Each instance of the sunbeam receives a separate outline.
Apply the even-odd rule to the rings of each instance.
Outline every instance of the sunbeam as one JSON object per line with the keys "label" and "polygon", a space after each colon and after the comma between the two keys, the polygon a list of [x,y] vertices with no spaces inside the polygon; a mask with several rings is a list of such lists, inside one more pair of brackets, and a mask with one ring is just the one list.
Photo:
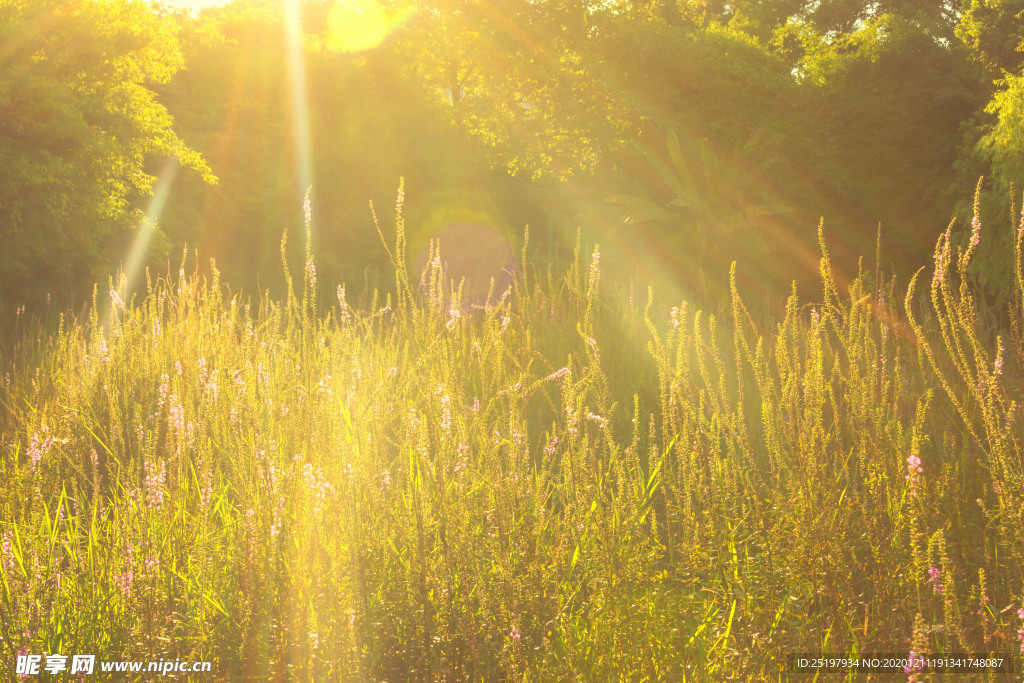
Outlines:
{"label": "sunbeam", "polygon": [[297,177],[300,196],[313,184],[313,170],[311,150],[310,116],[309,112],[306,73],[302,34],[302,7],[301,0],[286,0],[284,7],[285,56],[289,77],[288,81],[291,98],[294,130]]}
{"label": "sunbeam", "polygon": [[123,267],[123,277],[119,285],[120,295],[125,301],[129,300],[146,257],[150,243],[166,204],[180,166],[179,161],[173,157],[167,159],[161,171],[141,225],[130,249]]}

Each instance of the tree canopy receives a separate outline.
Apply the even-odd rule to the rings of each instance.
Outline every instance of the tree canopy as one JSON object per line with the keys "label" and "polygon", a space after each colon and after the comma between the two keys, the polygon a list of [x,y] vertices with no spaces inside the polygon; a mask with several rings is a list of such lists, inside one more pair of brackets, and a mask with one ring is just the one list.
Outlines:
{"label": "tree canopy", "polygon": [[151,193],[156,179],[151,171],[154,158],[172,157],[212,181],[213,175],[198,153],[185,144],[173,130],[173,119],[152,89],[155,84],[167,83],[185,64],[176,39],[178,19],[139,2],[39,1],[3,0],[0,4],[0,156],[0,228],[7,248],[0,250],[0,290],[38,300],[50,293],[61,297],[74,289],[79,296],[117,255],[140,221],[134,211],[136,198]]}
{"label": "tree canopy", "polygon": [[[907,274],[928,257],[938,231],[982,173],[1006,188],[1020,179],[1021,8],[1019,2],[896,0],[890,2],[763,0],[724,3],[707,0],[414,0],[307,0],[301,4],[299,50],[307,100],[297,109],[287,36],[289,18],[280,2],[241,0],[194,15],[138,0],[0,0],[0,229],[9,248],[0,252],[0,290],[8,301],[37,300],[48,292],[87,297],[93,280],[117,266],[143,223],[142,214],[168,157],[187,169],[176,177],[147,262],[160,264],[171,250],[197,244],[238,285],[278,283],[280,231],[301,225],[302,181],[296,173],[299,121],[310,130],[316,236],[326,272],[339,279],[361,278],[368,285],[385,260],[365,201],[385,202],[405,175],[411,231],[425,241],[441,216],[467,216],[513,235],[530,221],[549,242],[585,223],[597,236],[630,231],[615,198],[636,197],[686,222],[665,164],[678,170],[716,158],[724,205],[789,208],[729,222],[739,241],[767,243],[773,259],[786,259],[816,241],[815,227],[822,216],[849,257],[872,252],[877,225],[906,258],[890,267]],[[685,245],[689,228],[656,219],[649,227]],[[729,196],[728,177],[754,185],[736,189],[756,201]],[[704,218],[694,223],[705,240],[719,228]],[[781,288],[794,270],[779,268]]]}

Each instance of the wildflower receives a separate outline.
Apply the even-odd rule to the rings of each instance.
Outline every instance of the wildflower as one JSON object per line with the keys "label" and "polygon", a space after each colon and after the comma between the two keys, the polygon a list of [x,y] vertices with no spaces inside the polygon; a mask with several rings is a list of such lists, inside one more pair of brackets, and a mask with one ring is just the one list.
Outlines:
{"label": "wildflower", "polygon": [[981,225],[979,217],[975,215],[972,220],[972,233],[970,239],[970,248],[976,247],[980,241],[980,231]]}
{"label": "wildflower", "polygon": [[105,363],[109,361],[109,350],[105,339],[100,337],[97,347],[97,353],[99,358],[102,363]]}
{"label": "wildflower", "polygon": [[444,432],[449,432],[451,428],[451,424],[452,416],[450,404],[450,397],[445,393],[440,399],[442,411],[441,416],[441,427]]}
{"label": "wildflower", "polygon": [[46,437],[40,444],[40,438],[37,432],[30,437],[30,441],[28,449],[28,454],[32,463],[33,469],[37,469],[42,458],[45,455],[52,449],[54,443],[52,437]]}
{"label": "wildflower", "polygon": [[131,569],[126,569],[124,572],[114,578],[114,582],[126,597],[130,597],[132,591],[132,587],[134,579],[134,575]]}
{"label": "wildflower", "polygon": [[517,627],[513,627],[511,630],[509,635],[511,639],[515,641],[519,641],[521,637],[521,632]]}
{"label": "wildflower", "polygon": [[145,483],[147,507],[159,509],[162,507],[164,500],[163,486],[166,481],[166,466],[164,462],[160,462],[159,470],[155,464],[148,462],[144,465],[146,474]]}
{"label": "wildflower", "polygon": [[948,259],[950,233],[948,231],[939,238],[934,255],[935,269],[933,276],[933,286],[937,286],[944,278],[944,268]]}
{"label": "wildflower", "polygon": [[125,305],[121,298],[115,290],[110,290],[110,296],[113,303],[117,308],[124,309]]}
{"label": "wildflower", "polygon": [[982,594],[980,602],[980,606],[976,613],[979,615],[985,615],[986,608],[991,602],[990,598],[986,595]]}
{"label": "wildflower", "polygon": [[567,374],[569,371],[567,367],[563,367],[548,376],[547,379],[551,380],[552,379],[559,379]]}
{"label": "wildflower", "polygon": [[455,328],[457,324],[461,317],[461,312],[457,304],[453,303],[452,307],[451,307],[449,312],[450,318],[446,325],[447,329],[451,330]]}
{"label": "wildflower", "polygon": [[916,455],[912,455],[907,458],[908,468],[908,472],[907,479],[913,479],[912,475],[916,474],[923,473],[920,459]]}
{"label": "wildflower", "polygon": [[510,436],[514,444],[517,448],[523,446],[524,438],[522,433],[517,426],[513,424],[510,431]]}
{"label": "wildflower", "polygon": [[[19,661],[24,661],[20,659],[28,654],[28,649],[27,645],[23,645],[18,651],[16,655]],[[22,673],[18,675],[18,679],[28,679],[31,675],[26,673]]]}
{"label": "wildflower", "polygon": [[588,276],[588,298],[592,296],[596,293],[600,275],[600,269],[599,265],[600,257],[600,252],[596,249],[594,250]]}
{"label": "wildflower", "polygon": [[908,656],[908,662],[904,669],[904,673],[909,674],[914,674],[923,671],[924,660],[917,655],[914,651],[911,651]]}
{"label": "wildflower", "polygon": [[166,375],[160,375],[160,397],[157,401],[158,407],[163,408],[164,404],[167,400],[167,395],[171,389],[170,384],[171,378]]}
{"label": "wildflower", "polygon": [[303,469],[303,473],[307,490],[313,495],[313,507],[314,513],[319,513],[327,502],[329,497],[333,492],[333,488],[329,482],[323,477],[321,472],[315,470],[311,464],[307,463]]}
{"label": "wildflower", "polygon": [[13,559],[13,545],[12,547],[13,534],[10,530],[3,533],[2,552],[2,557],[0,557],[0,565],[5,573],[9,573],[13,568],[14,564]]}
{"label": "wildflower", "polygon": [[185,428],[184,410],[176,396],[172,395],[170,399],[169,424],[173,427],[175,432],[180,436],[184,432]]}
{"label": "wildflower", "polygon": [[314,263],[311,257],[306,263],[306,273],[311,287],[315,288],[317,283],[316,276],[316,271]]}
{"label": "wildflower", "polygon": [[348,323],[351,318],[351,314],[347,303],[345,287],[344,285],[337,285],[337,296],[341,312],[341,320],[342,324]]}
{"label": "wildflower", "polygon": [[[1020,647],[1020,653],[1024,655],[1024,628],[1022,628],[1017,630],[1017,637],[1021,644]],[[1024,606],[1018,610],[1017,614],[1020,619],[1024,622]]]}
{"label": "wildflower", "polygon": [[1001,375],[1003,367],[1004,360],[1003,359],[1004,348],[1000,339],[1000,344],[994,364],[994,375]]}
{"label": "wildflower", "polygon": [[911,454],[907,459],[907,473],[906,478],[909,483],[911,497],[916,497],[917,489],[920,481],[919,476],[923,471],[919,457],[915,454]]}
{"label": "wildflower", "polygon": [[933,584],[933,591],[937,594],[944,594],[944,587],[941,581],[941,573],[939,569],[935,567],[930,567],[928,571],[930,579],[927,582]]}

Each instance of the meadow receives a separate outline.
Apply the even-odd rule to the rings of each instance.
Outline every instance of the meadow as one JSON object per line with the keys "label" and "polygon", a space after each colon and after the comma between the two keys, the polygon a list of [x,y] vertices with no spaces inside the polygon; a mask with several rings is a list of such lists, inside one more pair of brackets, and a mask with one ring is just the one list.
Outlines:
{"label": "meadow", "polygon": [[990,311],[976,292],[971,260],[981,238],[1006,226],[951,228],[939,236],[933,261],[907,287],[867,264],[849,284],[838,284],[821,230],[821,297],[810,303],[793,296],[775,322],[756,322],[737,292],[720,317],[602,278],[600,251],[580,244],[567,267],[541,266],[527,241],[513,288],[476,311],[465,305],[436,253],[422,274],[408,272],[401,201],[389,245],[395,283],[354,307],[344,285],[330,291],[319,283],[313,253],[282,299],[234,293],[187,258],[176,275],[147,275],[145,292],[129,297],[124,281],[99,288],[88,314],[51,323],[11,310],[0,370],[0,522],[2,529],[0,620],[5,668],[20,654],[92,653],[115,659],[207,660],[213,671],[194,680],[782,680],[787,653],[1024,653],[1024,260],[1024,218],[1014,231],[1015,294],[1008,311]]}

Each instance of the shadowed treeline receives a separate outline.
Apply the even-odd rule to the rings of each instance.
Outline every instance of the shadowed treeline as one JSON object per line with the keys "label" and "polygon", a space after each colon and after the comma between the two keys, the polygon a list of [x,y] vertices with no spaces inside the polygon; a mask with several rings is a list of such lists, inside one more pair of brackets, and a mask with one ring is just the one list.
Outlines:
{"label": "shadowed treeline", "polygon": [[[526,224],[554,269],[564,267],[578,230],[605,245],[607,266],[651,279],[659,289],[716,308],[728,307],[728,264],[739,261],[740,288],[779,315],[793,279],[806,296],[817,296],[817,226],[823,217],[839,275],[853,278],[860,254],[872,254],[881,223],[885,274],[904,282],[932,253],[934,226],[971,214],[969,203],[956,204],[983,174],[991,178],[980,207],[987,224],[999,219],[1010,183],[1020,183],[1019,123],[1013,112],[1020,85],[1020,26],[1003,6],[881,3],[792,3],[783,10],[770,3],[612,2],[393,2],[308,0],[298,5],[242,0],[194,16],[136,1],[44,0],[0,5],[2,116],[0,123],[0,213],[5,249],[0,250],[0,296],[10,308],[77,307],[90,299],[93,281],[144,265],[168,274],[185,246],[217,261],[226,283],[283,295],[278,253],[281,231],[302,229],[301,201],[310,183],[322,283],[349,282],[350,297],[368,295],[388,267],[366,204],[384,205],[400,174],[408,178],[407,216],[411,243],[424,244],[453,225],[473,224],[498,232],[516,253]],[[985,296],[1002,305],[1011,293],[1010,243],[1000,233],[974,257]],[[304,260],[298,247],[288,256],[295,268]]]}

